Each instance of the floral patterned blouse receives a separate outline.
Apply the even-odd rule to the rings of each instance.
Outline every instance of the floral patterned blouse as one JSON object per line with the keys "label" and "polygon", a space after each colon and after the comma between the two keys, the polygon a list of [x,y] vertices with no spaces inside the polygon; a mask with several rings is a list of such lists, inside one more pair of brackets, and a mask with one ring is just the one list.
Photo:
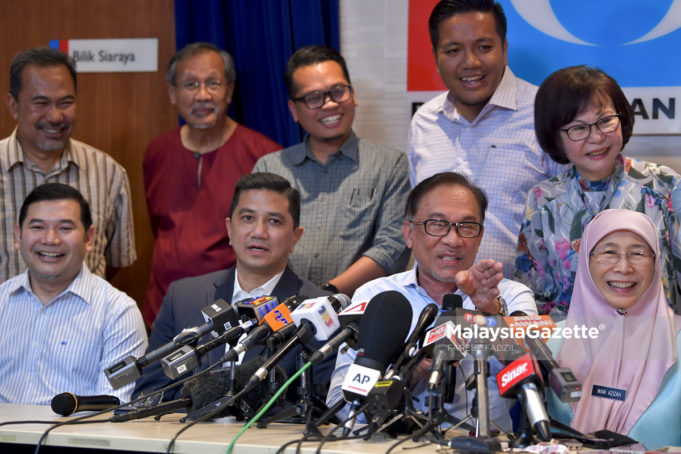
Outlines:
{"label": "floral patterned blouse", "polygon": [[567,172],[538,184],[529,191],[525,211],[525,219],[520,228],[515,265],[515,278],[533,290],[540,313],[556,315],[567,313],[571,297],[578,262],[577,257],[584,227],[600,211],[610,208],[629,209],[643,213],[650,217],[659,231],[662,260],[662,277],[666,295],[671,307],[679,314],[681,299],[678,286],[681,281],[681,243],[678,236],[679,222],[672,211],[670,194],[680,175],[668,167],[624,157],[619,154],[612,176],[606,180],[591,182],[582,179],[573,165]]}

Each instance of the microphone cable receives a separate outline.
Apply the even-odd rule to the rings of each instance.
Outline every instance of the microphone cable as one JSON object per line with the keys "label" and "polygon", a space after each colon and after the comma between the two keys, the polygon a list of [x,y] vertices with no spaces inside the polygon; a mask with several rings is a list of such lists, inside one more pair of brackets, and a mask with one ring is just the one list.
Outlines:
{"label": "microphone cable", "polygon": [[365,429],[369,429],[369,425],[357,430],[356,436],[337,437],[331,440],[332,434],[340,428],[344,427],[347,422],[356,418],[368,408],[368,403],[365,403],[358,408],[357,412],[353,415],[340,422],[321,440],[319,445],[314,454],[321,454],[321,450],[324,444],[328,441],[352,440],[357,439],[364,438],[364,434],[361,435],[358,433]]}

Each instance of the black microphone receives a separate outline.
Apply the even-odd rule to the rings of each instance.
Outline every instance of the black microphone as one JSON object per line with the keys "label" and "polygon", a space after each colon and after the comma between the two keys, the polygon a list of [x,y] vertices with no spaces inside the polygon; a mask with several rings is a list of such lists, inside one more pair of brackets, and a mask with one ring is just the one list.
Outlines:
{"label": "black microphone", "polygon": [[249,332],[249,335],[238,343],[235,347],[230,349],[220,360],[220,362],[235,361],[240,354],[255,346],[262,344],[274,335],[281,331],[295,331],[295,324],[290,315],[290,307],[296,307],[301,302],[300,297],[289,297],[262,318],[262,324]]}
{"label": "black microphone", "polygon": [[442,309],[445,313],[450,311],[454,311],[458,308],[462,308],[463,304],[463,299],[461,295],[457,294],[446,294],[443,296]]}
{"label": "black microphone", "polygon": [[[183,389],[183,396],[192,398],[187,419],[196,420],[219,409],[221,410],[212,417],[216,418],[222,416],[233,415],[238,420],[249,419],[255,415],[256,410],[260,407],[269,399],[270,391],[270,383],[261,382],[250,390],[239,392],[239,398],[234,401],[230,391],[229,378],[229,370],[215,371],[207,376],[200,376],[188,382]],[[254,374],[265,362],[265,357],[257,356],[252,359],[235,367],[234,380],[234,389],[243,390],[248,382]],[[285,371],[280,366],[274,366],[274,389],[279,389],[288,379]]]}
{"label": "black microphone", "polygon": [[250,321],[243,325],[238,325],[226,331],[218,337],[196,347],[189,345],[185,345],[162,359],[161,364],[164,372],[166,376],[172,379],[178,378],[186,373],[199,367],[199,362],[200,358],[212,350],[228,343],[233,345],[247,329],[251,326]]}
{"label": "black microphone", "polygon": [[328,358],[331,354],[335,352],[342,343],[347,341],[351,338],[357,338],[358,332],[354,326],[347,326],[340,331],[336,336],[331,339],[324,345],[316,351],[309,357],[309,361],[313,364],[317,364],[319,362]]}
{"label": "black microphone", "polygon": [[343,435],[347,436],[354,424],[354,418],[363,400],[369,394],[388,366],[403,350],[403,342],[409,331],[412,317],[412,309],[410,304],[402,294],[396,291],[387,291],[375,295],[367,305],[360,323],[359,337],[357,342],[359,349],[355,361],[349,368],[342,387],[345,400],[351,402],[349,418],[343,430]]}
{"label": "black microphone", "polygon": [[249,391],[254,388],[267,377],[271,369],[303,339],[313,336],[313,324],[303,324],[292,338],[283,346],[267,359],[263,365],[256,370],[244,387],[245,390]]}
{"label": "black microphone", "polygon": [[185,329],[176,336],[173,340],[153,351],[146,354],[138,359],[138,365],[142,368],[166,356],[180,346],[190,344],[195,342],[204,335],[214,330],[220,335],[230,328],[238,324],[238,318],[236,313],[230,304],[220,299],[200,310],[208,320],[205,324],[195,327]]}
{"label": "black microphone", "polygon": [[115,407],[120,405],[119,398],[111,395],[79,396],[68,392],[64,392],[53,397],[51,401],[51,407],[54,412],[63,416],[67,416],[79,411],[99,411]]}
{"label": "black microphone", "polygon": [[221,369],[197,377],[187,382],[182,389],[182,398],[139,408],[138,409],[114,416],[109,420],[112,422],[122,422],[144,418],[152,416],[158,416],[178,410],[186,410],[195,409],[211,403],[223,396],[228,390],[228,380],[229,370]]}
{"label": "black microphone", "polygon": [[429,390],[434,390],[439,383],[445,368],[453,363],[462,360],[466,355],[465,346],[465,342],[457,336],[454,323],[450,321],[446,322],[428,331],[424,338],[423,347],[432,361],[430,370],[431,374],[428,382]]}
{"label": "black microphone", "polygon": [[439,309],[436,304],[430,303],[422,310],[415,326],[405,344],[402,352],[399,357],[395,362],[392,370],[399,374],[401,366],[413,355],[416,349],[418,341],[422,338],[429,326],[432,325],[439,313]]}
{"label": "black microphone", "polygon": [[113,389],[117,389],[134,381],[142,376],[142,368],[165,357],[181,346],[195,343],[202,336],[214,330],[219,335],[223,333],[228,329],[238,324],[238,316],[230,304],[220,299],[200,310],[207,321],[205,324],[183,330],[169,342],[137,359],[130,356],[108,367],[104,372]]}

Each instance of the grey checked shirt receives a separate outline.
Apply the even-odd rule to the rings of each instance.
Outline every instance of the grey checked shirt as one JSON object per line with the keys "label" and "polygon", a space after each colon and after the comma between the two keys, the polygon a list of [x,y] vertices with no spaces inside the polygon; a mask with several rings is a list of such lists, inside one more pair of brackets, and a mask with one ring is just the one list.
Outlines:
{"label": "grey checked shirt", "polygon": [[362,256],[370,257],[390,274],[404,270],[409,256],[400,231],[407,197],[410,190],[407,157],[403,152],[358,139],[354,131],[337,152],[331,155],[325,164],[321,164],[311,153],[307,136],[302,143],[261,157],[252,172],[271,172],[285,177],[301,194],[301,225],[306,230],[288,260],[292,268],[299,276],[320,285],[339,275]]}

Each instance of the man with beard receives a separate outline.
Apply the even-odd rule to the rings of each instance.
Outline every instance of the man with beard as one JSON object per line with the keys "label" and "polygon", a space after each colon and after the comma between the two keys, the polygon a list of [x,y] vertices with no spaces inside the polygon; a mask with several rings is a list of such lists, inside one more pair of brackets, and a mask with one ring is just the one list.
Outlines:
{"label": "man with beard", "polygon": [[230,55],[212,44],[199,42],[187,45],[171,58],[166,74],[166,79],[170,101],[186,124],[154,139],[149,145],[143,163],[144,179],[148,209],[155,241],[149,282],[143,314],[146,323],[151,327],[170,283],[181,278],[196,276],[231,267],[235,264],[235,255],[229,244],[224,226],[236,182],[242,175],[250,173],[257,159],[267,153],[282,149],[279,145],[265,136],[236,122],[226,115],[232,98],[236,76],[234,63]]}
{"label": "man with beard", "polygon": [[125,169],[107,154],[71,137],[76,121],[76,72],[74,63],[68,56],[58,50],[46,47],[24,50],[12,60],[10,71],[10,90],[6,97],[6,105],[18,125],[10,136],[0,141],[0,193],[3,215],[0,224],[0,282],[21,273],[27,268],[14,246],[13,228],[20,206],[31,191],[40,184],[57,182],[70,185],[79,190],[91,206],[95,235],[92,248],[85,257],[88,268],[96,275],[110,278],[118,268],[131,265],[136,257],[129,182]]}

